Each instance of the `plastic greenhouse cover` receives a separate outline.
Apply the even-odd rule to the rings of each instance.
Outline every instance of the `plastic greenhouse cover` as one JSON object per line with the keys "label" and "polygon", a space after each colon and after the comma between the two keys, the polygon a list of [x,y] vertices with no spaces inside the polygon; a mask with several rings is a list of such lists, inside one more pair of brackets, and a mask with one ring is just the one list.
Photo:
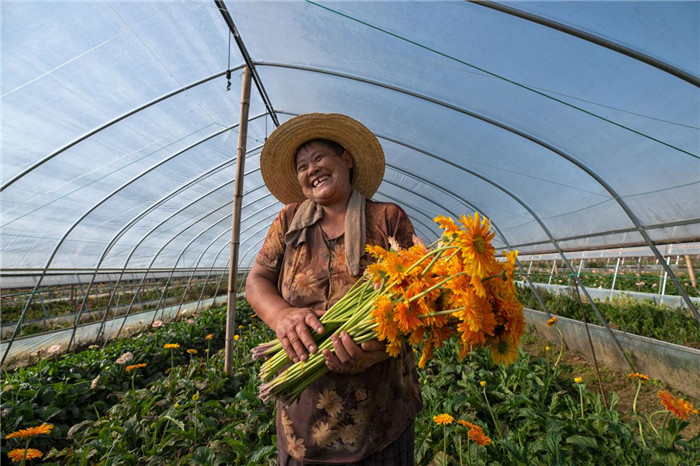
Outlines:
{"label": "plastic greenhouse cover", "polygon": [[[230,1],[225,2],[275,114],[271,116],[258,87],[252,86],[239,264],[250,266],[269,226],[281,206],[264,186],[258,167],[261,145],[278,122],[306,112],[342,112],[360,120],[378,136],[386,155],[386,173],[375,199],[402,204],[420,235],[431,242],[440,234],[432,220],[439,213],[456,217],[478,211],[490,218],[497,231],[496,246],[518,248],[522,254],[554,253],[555,243],[566,251],[588,251],[633,246],[648,250],[647,238],[657,244],[693,242],[700,240],[700,43],[700,2],[510,2],[493,5],[468,2],[404,2]],[[227,267],[243,57],[214,1],[2,2],[2,188],[1,261],[5,270],[210,268]],[[632,56],[545,24],[547,19],[634,52]],[[505,6],[546,20],[538,22],[491,7]],[[658,62],[680,71],[686,79],[658,67]]]}

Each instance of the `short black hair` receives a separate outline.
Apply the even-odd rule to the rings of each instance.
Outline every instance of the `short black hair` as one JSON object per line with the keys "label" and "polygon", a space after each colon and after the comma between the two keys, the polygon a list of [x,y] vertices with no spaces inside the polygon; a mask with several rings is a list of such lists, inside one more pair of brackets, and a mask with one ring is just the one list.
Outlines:
{"label": "short black hair", "polygon": [[300,145],[295,154],[295,158],[298,152],[314,144],[320,144],[325,146],[331,149],[336,155],[341,156],[345,150],[343,146],[334,141],[326,139],[320,138],[310,140]]}

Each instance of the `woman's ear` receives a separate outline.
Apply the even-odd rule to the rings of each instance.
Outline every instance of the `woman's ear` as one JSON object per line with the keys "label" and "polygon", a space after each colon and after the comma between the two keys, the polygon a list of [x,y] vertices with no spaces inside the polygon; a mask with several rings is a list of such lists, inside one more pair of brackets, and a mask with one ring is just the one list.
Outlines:
{"label": "woman's ear", "polygon": [[343,154],[341,155],[341,159],[345,162],[347,167],[349,168],[353,168],[353,161],[351,153],[347,150],[344,150]]}

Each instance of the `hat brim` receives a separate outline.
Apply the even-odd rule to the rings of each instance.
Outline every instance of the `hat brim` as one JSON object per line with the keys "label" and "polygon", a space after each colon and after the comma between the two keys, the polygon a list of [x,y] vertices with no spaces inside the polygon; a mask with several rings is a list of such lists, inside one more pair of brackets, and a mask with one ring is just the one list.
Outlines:
{"label": "hat brim", "polygon": [[299,147],[310,140],[317,139],[328,139],[341,145],[349,152],[353,160],[353,175],[352,186],[370,200],[380,185],[384,175],[385,163],[383,150],[379,142],[372,132],[357,120],[342,114],[309,113],[295,117],[282,124],[270,134],[265,143],[260,158],[260,166],[264,182],[272,194],[283,204],[301,202],[306,199],[297,180],[294,158]]}

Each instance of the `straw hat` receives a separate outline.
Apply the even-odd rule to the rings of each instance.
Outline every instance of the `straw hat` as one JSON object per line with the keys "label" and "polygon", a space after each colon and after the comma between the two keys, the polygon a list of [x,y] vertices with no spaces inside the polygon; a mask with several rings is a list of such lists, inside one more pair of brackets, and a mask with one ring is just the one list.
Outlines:
{"label": "straw hat", "polygon": [[265,184],[273,195],[284,204],[304,201],[306,199],[298,183],[294,158],[299,146],[313,139],[326,139],[336,142],[345,148],[351,154],[353,162],[353,187],[369,199],[376,192],[383,178],[385,161],[382,147],[372,132],[357,120],[341,114],[310,113],[295,117],[280,125],[266,140],[260,158],[261,171]]}

